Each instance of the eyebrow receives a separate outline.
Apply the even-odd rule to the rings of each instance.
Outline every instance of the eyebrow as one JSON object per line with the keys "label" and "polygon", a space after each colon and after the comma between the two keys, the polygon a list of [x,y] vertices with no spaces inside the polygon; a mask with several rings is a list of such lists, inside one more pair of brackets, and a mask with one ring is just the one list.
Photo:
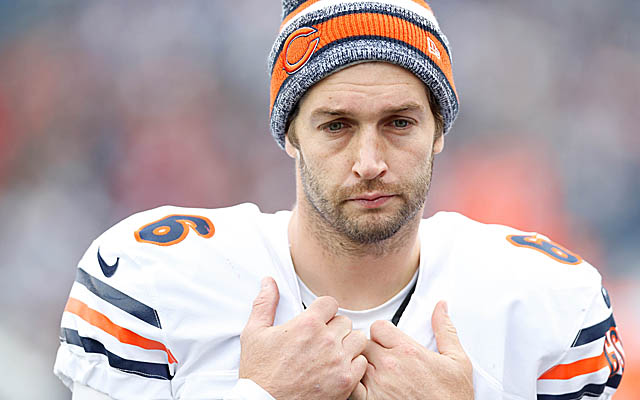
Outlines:
{"label": "eyebrow", "polygon": [[[326,116],[347,116],[352,114],[351,112],[345,109],[339,108],[322,107],[315,110],[311,113],[311,118]],[[417,103],[412,102],[404,104],[397,107],[382,110],[382,113],[387,114],[394,114],[402,112],[413,111],[423,111],[424,107]]]}

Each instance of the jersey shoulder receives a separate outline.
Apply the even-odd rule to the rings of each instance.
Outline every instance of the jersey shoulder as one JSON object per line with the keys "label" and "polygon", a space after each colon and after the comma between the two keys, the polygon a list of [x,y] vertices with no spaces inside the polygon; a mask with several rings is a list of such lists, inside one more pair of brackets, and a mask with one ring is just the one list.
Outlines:
{"label": "jersey shoulder", "polygon": [[[116,224],[101,235],[96,241],[132,249],[141,244],[152,244],[162,247],[170,247],[183,241],[191,236],[206,238],[214,236],[217,226],[223,226],[226,234],[242,231],[261,215],[259,208],[250,202],[229,207],[209,209],[203,208],[192,208],[172,206],[163,206],[134,214]],[[141,247],[147,249],[147,245]]]}
{"label": "jersey shoulder", "polygon": [[238,251],[243,238],[256,231],[255,222],[259,217],[260,211],[257,206],[248,203],[226,208],[211,209],[164,206],[134,214],[117,223],[93,241],[79,262],[78,267],[78,276],[91,277],[109,282],[113,287],[130,295],[146,298],[153,293],[152,287],[161,277],[159,267],[171,263],[181,264],[181,273],[185,275],[197,272],[198,262],[202,254],[209,252],[215,255],[221,252],[227,255]]}
{"label": "jersey shoulder", "polygon": [[444,253],[460,258],[467,258],[471,261],[467,273],[478,277],[492,279],[497,276],[515,285],[520,282],[530,287],[557,289],[565,289],[569,287],[595,287],[599,290],[601,283],[601,277],[597,270],[576,252],[542,234],[535,232],[528,232],[504,225],[481,223],[456,212],[440,212],[423,222],[422,230],[430,237],[438,236],[438,249]]}

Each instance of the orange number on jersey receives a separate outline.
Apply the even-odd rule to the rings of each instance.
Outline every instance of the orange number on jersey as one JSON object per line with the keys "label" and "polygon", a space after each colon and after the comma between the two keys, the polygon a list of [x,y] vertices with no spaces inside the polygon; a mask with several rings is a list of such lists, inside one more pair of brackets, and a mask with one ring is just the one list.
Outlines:
{"label": "orange number on jersey", "polygon": [[145,243],[149,243],[162,246],[167,246],[179,243],[185,238],[191,229],[200,236],[206,238],[212,237],[215,231],[214,226],[208,218],[200,216],[188,215],[170,215],[139,228],[134,234],[135,238],[138,242]]}
{"label": "orange number on jersey", "polygon": [[578,264],[583,261],[580,256],[563,247],[558,244],[551,241],[535,235],[507,235],[507,240],[514,245],[520,247],[527,247],[538,251],[562,263],[573,265]]}

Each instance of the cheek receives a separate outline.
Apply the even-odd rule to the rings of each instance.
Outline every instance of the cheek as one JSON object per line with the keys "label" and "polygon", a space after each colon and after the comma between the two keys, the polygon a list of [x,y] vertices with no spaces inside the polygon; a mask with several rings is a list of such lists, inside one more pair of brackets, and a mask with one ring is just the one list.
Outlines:
{"label": "cheek", "polygon": [[348,157],[343,154],[338,154],[326,152],[303,152],[302,154],[308,170],[312,174],[323,181],[332,184],[338,184],[344,180],[349,174],[352,168]]}
{"label": "cheek", "polygon": [[389,160],[389,166],[391,170],[398,170],[412,174],[419,173],[428,163],[431,156],[432,146],[428,144],[418,144],[410,146],[394,153],[393,158]]}

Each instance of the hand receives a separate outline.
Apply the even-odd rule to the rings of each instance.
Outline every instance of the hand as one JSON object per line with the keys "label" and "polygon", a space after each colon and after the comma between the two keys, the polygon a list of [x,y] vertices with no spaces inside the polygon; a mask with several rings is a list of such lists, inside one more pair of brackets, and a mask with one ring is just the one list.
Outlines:
{"label": "hand", "polygon": [[446,304],[441,301],[436,305],[432,317],[432,323],[439,354],[426,349],[388,321],[376,321],[370,328],[371,339],[368,343],[364,353],[369,363],[364,377],[349,399],[358,400],[389,399],[442,399],[469,400],[473,399],[472,366],[458,339],[456,331],[447,313]]}
{"label": "hand", "polygon": [[262,288],[254,301],[252,311],[240,338],[241,350],[239,377],[253,380],[277,399],[346,399],[362,378],[367,366],[367,359],[361,354],[366,346],[367,340],[364,333],[352,330],[351,321],[345,316],[336,316],[338,308],[336,300],[330,297],[319,297],[302,313],[281,326],[273,326],[279,294],[275,281],[271,277],[262,280]]}

